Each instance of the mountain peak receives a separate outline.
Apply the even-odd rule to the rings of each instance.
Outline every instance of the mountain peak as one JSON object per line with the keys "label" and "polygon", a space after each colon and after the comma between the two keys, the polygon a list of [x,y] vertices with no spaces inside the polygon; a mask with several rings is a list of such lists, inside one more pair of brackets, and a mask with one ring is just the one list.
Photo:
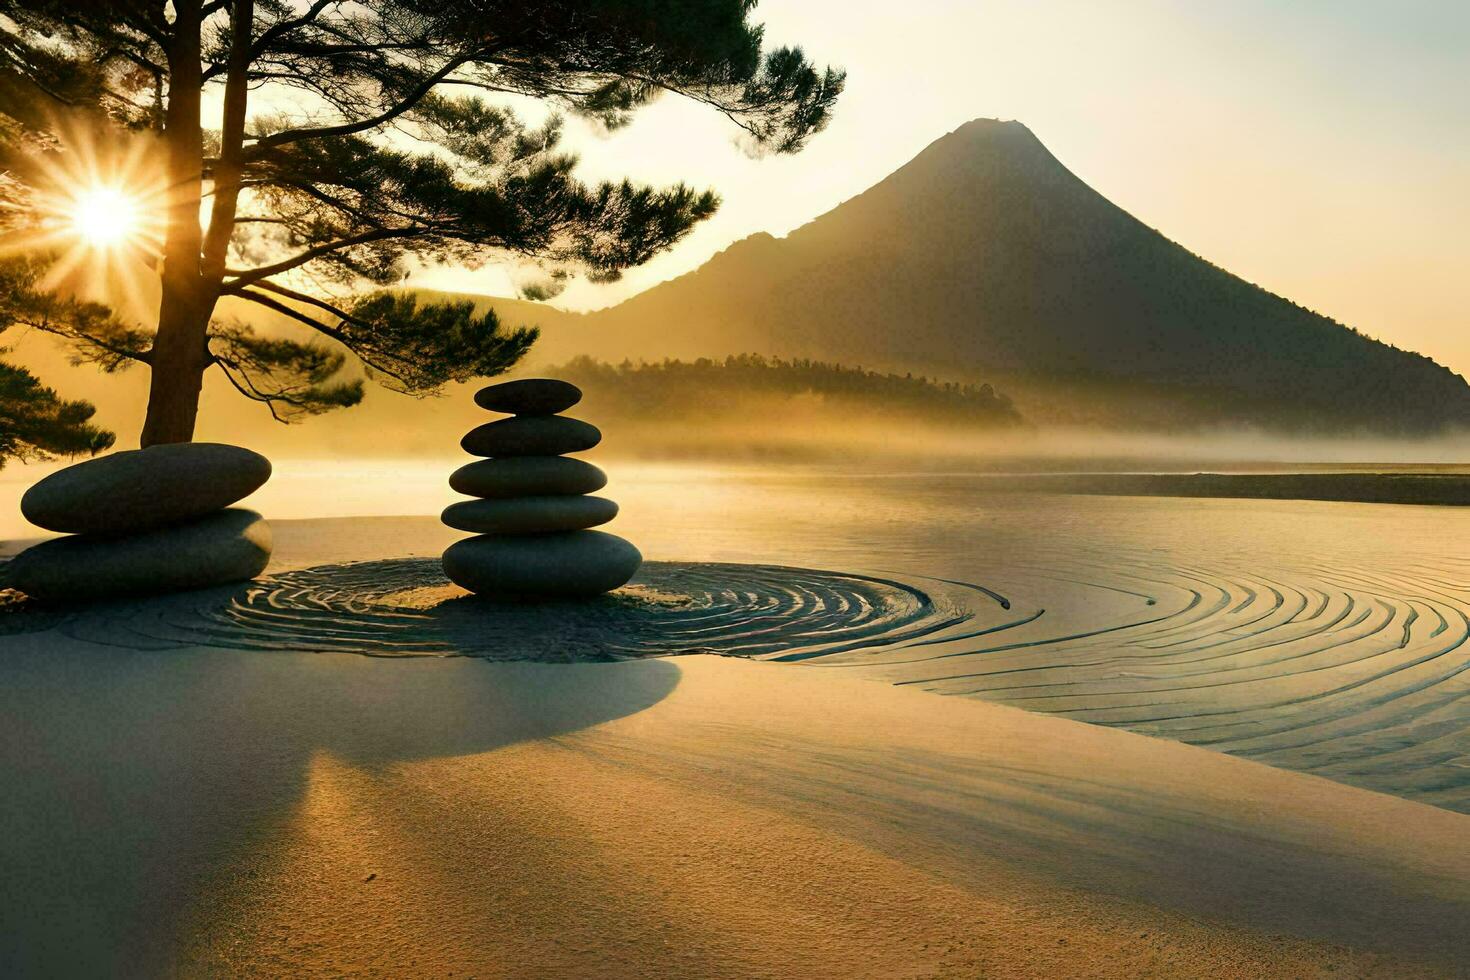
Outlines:
{"label": "mountain peak", "polygon": [[1039,151],[1049,157],[1049,153],[1039,139],[1029,128],[1019,121],[979,118],[965,123],[932,143],[930,147],[949,147],[970,149],[986,147],[996,150],[1008,149],[1013,150]]}
{"label": "mountain peak", "polygon": [[1034,135],[1030,129],[1018,120],[1004,120],[986,117],[978,117],[962,124],[947,135],[952,136],[963,135],[1010,136],[1023,135],[1035,139]]}
{"label": "mountain peak", "polygon": [[[997,380],[1018,393],[1023,379],[1037,391],[1063,384],[1091,399],[1098,418],[1115,407],[1132,422],[1166,424],[1178,418],[1305,427],[1425,430],[1470,422],[1470,385],[1430,359],[1383,345],[1215,267],[1141,223],[1076,177],[1020,122],[976,118],[941,137],[886,179],[779,240],[760,234],[736,243],[700,268],[595,316],[615,356],[696,357],[751,352],[928,372],[963,381]],[[1028,417],[1045,420],[1048,395],[1021,409]],[[583,353],[603,353],[589,337]]]}
{"label": "mountain peak", "polygon": [[956,178],[960,172],[980,173],[999,167],[1044,172],[1071,178],[1070,174],[1028,127],[1018,121],[982,118],[969,121],[931,143],[912,160],[889,178],[899,177],[915,168],[922,170],[924,166],[944,166]]}

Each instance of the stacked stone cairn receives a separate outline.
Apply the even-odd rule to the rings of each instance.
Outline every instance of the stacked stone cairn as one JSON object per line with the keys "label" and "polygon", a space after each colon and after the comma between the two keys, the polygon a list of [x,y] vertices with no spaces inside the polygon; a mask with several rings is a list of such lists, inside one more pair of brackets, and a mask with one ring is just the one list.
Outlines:
{"label": "stacked stone cairn", "polygon": [[264,485],[271,473],[271,463],[257,453],[231,445],[189,442],[115,453],[62,469],[32,486],[21,499],[22,514],[33,524],[68,536],[47,540],[22,552],[4,567],[4,585],[44,601],[75,601],[172,592],[248,580],[265,570],[273,546],[269,524],[256,512],[231,506]]}
{"label": "stacked stone cairn", "polygon": [[455,491],[478,499],[453,503],[441,515],[449,527],[477,533],[450,546],[443,554],[443,569],[451,581],[472,592],[506,598],[557,598],[593,596],[616,589],[631,579],[643,560],[639,551],[626,539],[591,529],[614,519],[619,509],[613,500],[588,495],[606,486],[607,476],[596,466],[564,454],[590,450],[601,441],[601,431],[588,423],[558,414],[578,403],[583,395],[575,385],[555,379],[525,379],[488,386],[474,396],[480,408],[513,416],[477,426],[460,441],[465,452],[484,458],[455,470],[448,482]]}

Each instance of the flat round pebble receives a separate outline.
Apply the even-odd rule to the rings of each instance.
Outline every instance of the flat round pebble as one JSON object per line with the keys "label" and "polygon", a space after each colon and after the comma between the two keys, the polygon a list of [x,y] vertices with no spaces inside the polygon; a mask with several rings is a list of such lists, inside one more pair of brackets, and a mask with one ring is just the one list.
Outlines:
{"label": "flat round pebble", "polygon": [[618,505],[613,501],[602,497],[561,495],[557,496],[533,496],[494,500],[484,499],[453,503],[443,511],[442,520],[449,527],[477,533],[536,533],[585,529],[607,523],[618,514]]}
{"label": "flat round pebble", "polygon": [[216,512],[243,499],[264,484],[271,475],[271,464],[264,456],[240,447],[213,443],[179,443],[114,453],[64,468],[34,484],[22,497],[21,510],[28,521],[42,528],[63,533],[125,533],[155,528]]}
{"label": "flat round pebble", "polygon": [[582,397],[582,392],[577,386],[561,380],[536,378],[511,381],[491,385],[480,390],[474,396],[475,403],[486,410],[523,415],[549,415],[564,411],[578,403]]}
{"label": "flat round pebble", "polygon": [[509,597],[585,597],[605,593],[628,583],[642,562],[641,552],[629,542],[612,534],[591,530],[578,530],[540,535],[483,535],[456,542],[443,553],[442,562],[446,577],[463,588],[479,594]]}
{"label": "flat round pebble", "polygon": [[580,459],[565,457],[548,457],[531,456],[479,460],[462,466],[450,475],[449,486],[462,495],[484,498],[502,498],[530,496],[569,495],[594,493],[607,485],[607,476],[601,469]]}
{"label": "flat round pebble", "polygon": [[272,550],[270,525],[257,513],[244,509],[230,509],[182,523],[126,536],[75,535],[48,540],[27,549],[7,564],[7,585],[34,598],[49,601],[89,600],[180,591],[251,579],[265,569]]}
{"label": "flat round pebble", "polygon": [[519,416],[487,423],[474,428],[461,439],[461,447],[470,454],[487,457],[539,456],[554,456],[591,449],[601,441],[601,432],[594,426],[578,419],[554,416]]}

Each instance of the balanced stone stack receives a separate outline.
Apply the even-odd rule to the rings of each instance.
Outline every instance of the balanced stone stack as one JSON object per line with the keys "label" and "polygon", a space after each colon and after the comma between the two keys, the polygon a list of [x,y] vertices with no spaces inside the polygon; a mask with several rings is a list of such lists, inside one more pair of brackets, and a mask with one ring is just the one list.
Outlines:
{"label": "balanced stone stack", "polygon": [[472,592],[509,597],[571,597],[596,595],[618,588],[631,579],[641,563],[641,554],[630,542],[611,534],[589,529],[613,520],[619,510],[613,500],[587,495],[605,487],[608,478],[596,465],[564,455],[591,449],[601,441],[601,432],[589,423],[557,414],[580,402],[582,392],[575,385],[552,379],[527,379],[488,386],[475,395],[477,406],[513,417],[485,423],[470,431],[460,442],[466,452],[484,458],[454,471],[448,482],[455,491],[478,499],[450,504],[441,519],[450,527],[478,534],[451,545],[442,556],[445,573],[455,583]]}
{"label": "balanced stone stack", "polygon": [[113,454],[65,468],[38,482],[22,496],[21,511],[33,525],[69,535],[28,548],[5,566],[5,584],[37,599],[61,601],[171,592],[252,579],[266,568],[273,544],[269,524],[256,512],[231,506],[264,485],[272,472],[269,461],[255,452],[223,444],[193,443],[164,445]]}

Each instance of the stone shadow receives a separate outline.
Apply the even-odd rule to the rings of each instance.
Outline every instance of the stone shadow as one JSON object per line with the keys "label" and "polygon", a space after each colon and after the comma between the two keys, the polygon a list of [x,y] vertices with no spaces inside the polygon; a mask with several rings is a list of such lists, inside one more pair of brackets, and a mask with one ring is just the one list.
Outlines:
{"label": "stone shadow", "polygon": [[466,658],[388,661],[348,656],[241,656],[238,652],[200,649],[145,652],[60,641],[50,632],[6,637],[0,663],[0,822],[0,975],[155,975],[168,972],[184,914],[215,904],[237,875],[264,860],[260,843],[293,812],[302,797],[312,756],[324,752],[369,771],[419,759],[487,752],[524,740],[554,737],[642,711],[668,695],[678,683],[680,668],[663,659],[600,665],[493,664]]}

